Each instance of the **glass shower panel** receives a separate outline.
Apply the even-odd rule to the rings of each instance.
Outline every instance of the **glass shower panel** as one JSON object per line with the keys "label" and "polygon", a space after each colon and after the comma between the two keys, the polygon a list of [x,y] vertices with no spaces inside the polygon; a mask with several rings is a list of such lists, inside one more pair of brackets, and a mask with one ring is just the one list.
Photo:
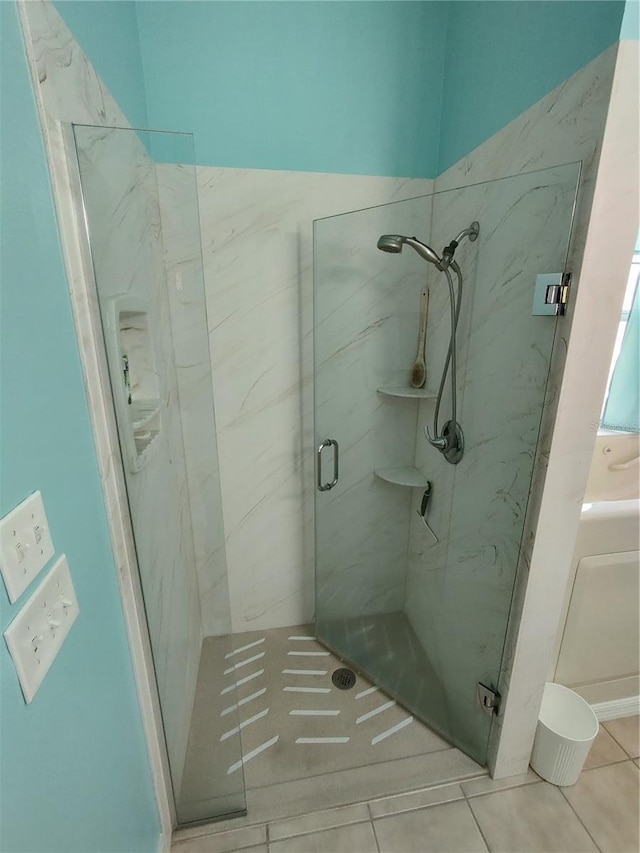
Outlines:
{"label": "glass shower panel", "polygon": [[178,818],[180,824],[245,812],[246,806],[237,710],[234,704],[230,606],[227,579],[195,168],[192,135],[74,125],[83,201],[126,486]]}
{"label": "glass shower panel", "polygon": [[[318,637],[417,716],[481,763],[485,763],[491,719],[476,700],[478,683],[497,687],[556,328],[555,317],[531,314],[537,275],[564,272],[580,165],[572,164],[316,221],[315,226],[315,435],[319,462],[316,495],[316,628]],[[432,426],[434,406],[450,334],[449,294],[445,276],[406,246],[401,254],[382,254],[375,247],[381,233],[415,235],[439,251],[475,219],[481,226],[477,242],[462,241],[455,253],[463,278],[457,350],[458,419],[464,432],[465,452],[458,465],[452,465],[426,441],[422,427]],[[409,380],[418,342],[419,304],[423,287],[429,291],[426,353],[427,375],[425,389],[411,389]],[[448,387],[441,405],[441,424],[452,408]],[[338,452],[338,483],[327,490],[333,478],[333,457]],[[430,495],[426,520],[421,513],[426,490]]]}

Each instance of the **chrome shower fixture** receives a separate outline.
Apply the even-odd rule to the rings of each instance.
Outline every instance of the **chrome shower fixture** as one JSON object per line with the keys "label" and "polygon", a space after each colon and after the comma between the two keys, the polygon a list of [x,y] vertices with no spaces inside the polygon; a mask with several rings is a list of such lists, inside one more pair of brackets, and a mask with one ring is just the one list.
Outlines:
{"label": "chrome shower fixture", "polygon": [[[478,221],[473,221],[469,227],[461,231],[443,250],[441,257],[431,248],[416,238],[389,234],[383,235],[378,239],[377,246],[380,250],[391,253],[400,253],[405,244],[410,246],[425,260],[435,265],[437,269],[446,275],[449,289],[451,325],[450,339],[434,410],[433,435],[429,432],[428,426],[424,428],[425,435],[430,444],[442,453],[446,460],[451,464],[456,464],[462,459],[464,452],[464,437],[462,429],[457,420],[457,404],[456,335],[461,303],[463,279],[458,263],[453,259],[459,243],[466,237],[473,243],[478,238],[480,229]],[[439,412],[448,371],[451,365],[451,418],[445,422],[440,431],[438,424]],[[456,295],[450,268],[456,273],[458,287]]]}
{"label": "chrome shower fixture", "polygon": [[461,240],[468,236],[469,242],[475,242],[479,234],[479,224],[477,221],[473,221],[469,227],[465,229],[463,229],[451,243],[443,249],[443,255],[442,262],[445,266],[449,266],[453,260],[453,257],[458,246]]}
{"label": "chrome shower fixture", "polygon": [[441,259],[434,250],[413,236],[413,238],[400,235],[382,235],[377,242],[377,248],[382,251],[390,253],[401,253],[404,244],[408,245],[412,248],[425,260],[435,265],[438,269],[442,270]]}
{"label": "chrome shower fixture", "polygon": [[479,234],[479,223],[475,220],[470,226],[462,231],[443,250],[442,257],[438,256],[436,252],[426,244],[414,237],[386,234],[379,237],[377,244],[377,249],[389,253],[400,253],[405,244],[412,248],[425,260],[435,265],[442,272],[451,265],[457,247],[462,239],[468,237],[471,242],[475,241]]}

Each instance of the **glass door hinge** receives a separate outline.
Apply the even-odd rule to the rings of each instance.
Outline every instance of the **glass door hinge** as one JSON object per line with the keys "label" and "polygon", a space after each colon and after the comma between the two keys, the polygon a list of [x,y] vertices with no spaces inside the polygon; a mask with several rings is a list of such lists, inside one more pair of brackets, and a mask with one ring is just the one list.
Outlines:
{"label": "glass door hinge", "polygon": [[496,691],[479,682],[477,686],[477,696],[479,704],[484,711],[489,714],[497,714],[499,711],[501,698],[499,693]]}
{"label": "glass door hinge", "polygon": [[565,315],[568,301],[571,278],[571,273],[552,273],[550,274],[541,274],[536,277],[532,310],[532,315]]}

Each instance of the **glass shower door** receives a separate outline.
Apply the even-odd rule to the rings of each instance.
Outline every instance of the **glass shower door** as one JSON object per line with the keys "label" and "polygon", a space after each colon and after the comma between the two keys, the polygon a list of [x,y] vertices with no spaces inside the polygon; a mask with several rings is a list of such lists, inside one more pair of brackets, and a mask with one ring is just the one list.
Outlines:
{"label": "glass shower door", "polygon": [[241,746],[232,662],[231,621],[220,489],[193,141],[190,134],[76,125],[74,131],[83,204],[96,287],[95,292],[102,330],[125,484],[154,665],[177,815],[180,824],[243,813],[246,809]]}
{"label": "glass shower door", "polygon": [[[556,327],[556,316],[533,313],[534,291],[549,281],[538,276],[564,273],[580,165],[572,164],[316,221],[314,232],[315,429],[316,449],[316,630],[318,638],[439,733],[484,765],[492,718],[478,702],[478,684],[497,687],[535,460]],[[461,243],[456,253],[463,279],[457,350],[458,419],[464,432],[465,453],[454,466],[426,441],[422,427],[432,425],[435,401],[449,339],[449,295],[444,275],[406,247],[401,254],[383,254],[375,248],[380,234],[416,235],[439,251],[475,219],[481,224],[478,241]],[[429,293],[426,352],[427,376],[425,388],[412,389],[409,379],[416,355],[421,294],[425,286]],[[441,405],[441,423],[452,406],[447,390]]]}

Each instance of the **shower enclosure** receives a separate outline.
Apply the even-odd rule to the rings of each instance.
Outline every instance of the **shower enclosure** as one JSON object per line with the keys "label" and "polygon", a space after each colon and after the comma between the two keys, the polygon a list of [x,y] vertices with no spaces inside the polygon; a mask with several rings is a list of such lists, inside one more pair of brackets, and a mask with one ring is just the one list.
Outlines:
{"label": "shower enclosure", "polygon": [[[319,220],[314,223],[315,447],[316,636],[424,722],[482,764],[486,764],[516,572],[526,572],[526,545],[522,542],[534,466],[543,462],[536,454],[554,341],[557,306],[545,305],[546,292],[561,293],[580,171],[580,164],[570,164]],[[438,252],[474,220],[480,224],[477,242],[462,241],[454,254],[462,275],[462,300],[457,332],[457,418],[464,434],[464,452],[450,464],[427,439],[452,332],[447,279],[437,267],[406,247],[404,253],[382,254],[375,245],[380,235],[415,235]],[[413,388],[410,381],[419,333],[419,304],[424,286],[429,290],[425,386]],[[445,386],[442,411],[451,411],[451,389]]]}
{"label": "shower enclosure", "polygon": [[[486,705],[498,686],[516,569],[525,563],[522,539],[556,325],[540,294],[564,272],[579,173],[574,164],[319,220],[314,225],[315,252],[316,622],[316,637],[373,683],[337,700],[330,676],[338,661],[314,641],[310,625],[233,636],[227,578],[193,142],[191,135],[78,125],[73,127],[84,216],[95,281],[95,292],[120,453],[113,466],[128,501],[178,819],[183,824],[246,812],[245,770],[255,814],[273,814],[275,806],[283,817],[317,806],[317,774],[346,773],[342,780],[321,785],[326,807],[342,804],[340,790],[359,779],[348,800],[361,795],[365,768],[372,797],[386,795],[388,762],[395,761],[395,793],[404,789],[441,749],[442,740],[425,726],[405,727],[413,720],[391,700],[375,705],[377,688],[480,763],[485,763],[492,716]],[[426,439],[425,426],[436,435],[454,411],[465,440],[451,455]],[[411,380],[425,289],[429,292],[424,385]],[[376,244],[381,235],[414,235],[435,250],[381,253]],[[476,221],[475,239],[460,239],[453,259],[442,262],[443,248]],[[451,302],[445,265],[461,283]],[[460,753],[464,774],[477,767]],[[322,670],[292,663],[322,660]],[[440,421],[433,412],[441,385]]]}
{"label": "shower enclosure", "polygon": [[[192,135],[76,125],[74,131],[84,216],[95,279],[95,287],[120,450],[121,461],[149,633],[176,808],[179,823],[244,813],[246,807],[238,715],[232,691],[220,690],[219,680],[233,670],[230,612],[221,503],[195,167]],[[212,718],[222,730],[213,738]]]}

